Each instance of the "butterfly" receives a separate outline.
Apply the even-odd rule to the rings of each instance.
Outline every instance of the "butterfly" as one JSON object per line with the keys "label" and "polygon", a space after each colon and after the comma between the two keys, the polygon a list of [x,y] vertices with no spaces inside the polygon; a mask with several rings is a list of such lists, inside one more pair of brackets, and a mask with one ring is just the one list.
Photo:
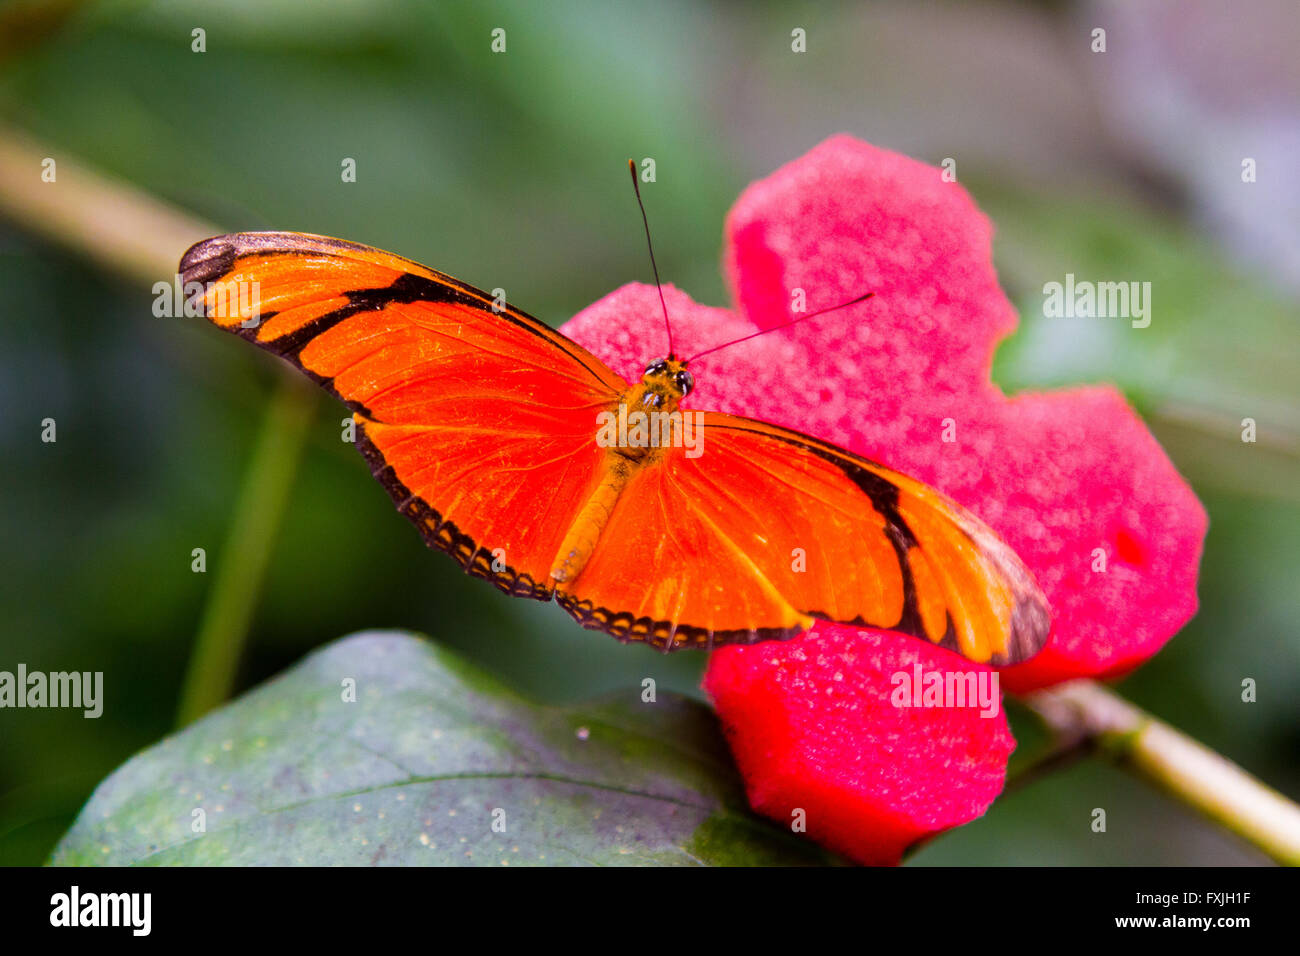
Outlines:
{"label": "butterfly", "polygon": [[[590,352],[538,320],[456,279],[390,253],[347,241],[290,232],[248,232],[212,237],[187,250],[179,267],[193,306],[214,323],[289,361],[352,410],[356,443],[375,476],[428,543],[510,595],[556,602],[584,627],[666,650],[795,637],[819,620],[900,631],[956,651],[974,661],[1000,665],[1021,662],[1042,648],[1051,626],[1047,601],[1019,557],[973,514],[931,487],[815,437],[745,417],[679,408],[695,384],[688,361],[671,354],[648,363],[641,381],[629,384]],[[655,441],[646,422],[663,424]]]}

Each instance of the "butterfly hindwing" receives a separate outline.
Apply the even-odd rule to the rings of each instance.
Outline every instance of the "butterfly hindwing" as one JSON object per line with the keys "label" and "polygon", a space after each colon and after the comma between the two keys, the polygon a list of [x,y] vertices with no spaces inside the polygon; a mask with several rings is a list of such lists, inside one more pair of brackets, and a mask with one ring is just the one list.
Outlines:
{"label": "butterfly hindwing", "polygon": [[573,514],[598,482],[602,451],[593,442],[594,421],[627,385],[591,354],[537,320],[507,306],[499,307],[492,296],[415,263],[359,244],[293,233],[242,233],[214,238],[194,246],[182,260],[182,280],[203,287],[196,300],[211,321],[290,361],[347,404],[357,421],[357,445],[401,512],[416,524],[428,542],[511,594],[550,599],[549,564]]}
{"label": "butterfly hindwing", "polygon": [[[1048,639],[1049,619],[1045,598],[1015,553],[968,511],[925,485],[817,439],[757,421],[705,411],[701,456],[692,459],[679,448],[669,450],[662,465],[638,476],[619,499],[598,549],[581,576],[556,597],[582,624],[670,648],[794,636],[817,619],[898,630],[953,649],[976,661],[1007,664],[1032,656]],[[658,569],[649,583],[635,572],[643,564]]]}

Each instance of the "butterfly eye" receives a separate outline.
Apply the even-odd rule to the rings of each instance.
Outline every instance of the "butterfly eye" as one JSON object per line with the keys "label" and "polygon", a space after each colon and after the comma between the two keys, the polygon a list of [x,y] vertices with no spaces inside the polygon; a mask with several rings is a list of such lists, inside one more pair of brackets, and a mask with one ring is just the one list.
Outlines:
{"label": "butterfly eye", "polygon": [[681,391],[684,397],[692,391],[694,384],[693,376],[688,370],[683,370],[678,372],[675,378],[676,385]]}
{"label": "butterfly eye", "polygon": [[655,375],[661,373],[665,370],[666,366],[664,362],[661,360],[652,363],[646,367],[644,374],[647,376]]}

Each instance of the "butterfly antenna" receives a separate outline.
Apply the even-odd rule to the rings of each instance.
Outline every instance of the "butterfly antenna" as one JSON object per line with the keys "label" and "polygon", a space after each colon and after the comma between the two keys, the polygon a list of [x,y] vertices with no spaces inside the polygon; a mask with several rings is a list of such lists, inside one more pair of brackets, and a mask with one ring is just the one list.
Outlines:
{"label": "butterfly antenna", "polygon": [[673,338],[664,296],[654,255],[646,213],[639,189],[638,176],[634,160],[628,159],[628,166],[631,176],[637,201],[642,215],[650,258],[663,313],[669,348],[668,357],[674,358]]}
{"label": "butterfly antenna", "polygon": [[685,361],[689,363],[704,356],[720,350],[778,330],[786,328],[800,322],[831,312],[857,304],[873,297],[875,292],[865,294],[846,302],[797,317],[781,324],[715,346],[698,353]]}

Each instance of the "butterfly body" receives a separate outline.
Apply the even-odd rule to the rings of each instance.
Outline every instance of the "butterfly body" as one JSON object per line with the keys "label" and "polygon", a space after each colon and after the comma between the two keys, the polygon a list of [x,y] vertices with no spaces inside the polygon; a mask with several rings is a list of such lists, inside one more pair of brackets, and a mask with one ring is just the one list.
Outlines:
{"label": "butterfly body", "polygon": [[647,465],[647,456],[630,449],[611,449],[607,454],[606,469],[600,483],[578,512],[560,545],[554,558],[549,576],[552,582],[562,587],[577,578],[586,566],[622,494],[636,472]]}
{"label": "butterfly body", "polygon": [[637,473],[660,464],[675,434],[674,424],[680,401],[693,387],[693,378],[682,360],[670,356],[649,365],[641,382],[629,387],[619,398],[616,407],[605,410],[607,424],[622,424],[635,416],[638,423],[645,422],[644,433],[629,441],[626,428],[612,429],[614,440],[601,442],[601,427],[594,430],[593,439],[606,447],[603,478],[574,520],[554,560],[550,577],[561,588],[578,577],[594,550],[619,498]]}
{"label": "butterfly body", "polygon": [[[397,506],[432,546],[510,595],[556,601],[583,626],[669,650],[794,637],[818,620],[902,631],[983,662],[1006,665],[1030,657],[1047,641],[1051,619],[1042,593],[1017,555],[971,512],[920,482],[815,437],[749,418],[679,408],[694,383],[686,362],[671,355],[648,365],[639,383],[628,383],[582,346],[492,296],[412,261],[355,243],[294,233],[242,233],[212,238],[191,248],[181,261],[182,281],[205,317],[297,366],[353,410],[358,448]],[[257,296],[238,295],[240,283],[256,283]]]}

